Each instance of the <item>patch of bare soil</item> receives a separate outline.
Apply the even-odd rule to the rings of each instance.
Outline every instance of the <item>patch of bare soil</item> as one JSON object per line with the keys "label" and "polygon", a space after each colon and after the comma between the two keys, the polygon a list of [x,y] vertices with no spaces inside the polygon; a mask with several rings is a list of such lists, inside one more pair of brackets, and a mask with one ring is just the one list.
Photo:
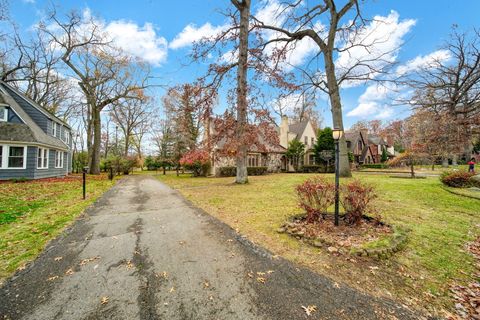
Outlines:
{"label": "patch of bare soil", "polygon": [[480,279],[480,237],[479,237],[467,246],[467,248],[472,254],[474,256],[476,269],[474,276],[477,281],[474,281],[464,286],[460,285],[456,285],[450,288],[455,302],[455,308],[457,315],[449,317],[449,319],[480,319],[480,284],[478,280]]}

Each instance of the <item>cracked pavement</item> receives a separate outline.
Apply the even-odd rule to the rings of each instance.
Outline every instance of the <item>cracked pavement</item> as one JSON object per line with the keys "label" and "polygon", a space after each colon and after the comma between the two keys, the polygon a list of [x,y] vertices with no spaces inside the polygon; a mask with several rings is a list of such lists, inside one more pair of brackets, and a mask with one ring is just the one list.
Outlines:
{"label": "cracked pavement", "polygon": [[[152,177],[136,175],[126,177],[102,197],[79,219],[59,237],[47,245],[46,250],[24,270],[18,272],[0,288],[0,319],[46,320],[51,319],[304,319],[420,319],[420,315],[393,301],[370,296],[342,284],[338,285],[327,277],[316,274],[283,259],[272,256],[269,252],[253,244],[226,225],[190,204],[178,193]],[[301,306],[315,305],[317,310],[308,316]]]}

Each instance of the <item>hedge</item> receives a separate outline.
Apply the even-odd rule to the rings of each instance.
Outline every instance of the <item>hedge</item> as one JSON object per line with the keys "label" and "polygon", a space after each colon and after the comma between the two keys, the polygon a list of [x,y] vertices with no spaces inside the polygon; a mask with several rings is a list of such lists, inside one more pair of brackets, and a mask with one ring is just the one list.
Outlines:
{"label": "hedge", "polygon": [[[264,166],[260,167],[247,167],[247,173],[249,176],[262,175],[266,174],[268,170],[268,167],[262,167]],[[228,166],[229,167],[220,167],[219,170],[219,176],[224,177],[235,176],[236,174],[236,167],[232,167]]]}
{"label": "hedge", "polygon": [[361,165],[361,168],[380,169],[385,169],[389,168],[388,164],[384,163],[378,163],[376,164],[365,164]]}
{"label": "hedge", "polygon": [[335,172],[335,166],[336,165],[332,164],[327,167],[326,165],[304,165],[301,170],[305,173],[323,173],[328,172],[326,173],[331,173]]}

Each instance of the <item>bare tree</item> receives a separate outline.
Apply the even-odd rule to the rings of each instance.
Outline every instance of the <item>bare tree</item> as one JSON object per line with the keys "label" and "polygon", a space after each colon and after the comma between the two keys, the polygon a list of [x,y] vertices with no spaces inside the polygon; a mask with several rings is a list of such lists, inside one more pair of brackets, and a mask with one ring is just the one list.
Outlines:
{"label": "bare tree", "polygon": [[90,173],[98,174],[100,170],[101,122],[101,112],[107,107],[121,100],[134,100],[143,95],[142,91],[147,87],[148,72],[145,66],[124,53],[119,49],[114,47],[102,33],[94,18],[85,20],[75,12],[67,15],[64,22],[54,11],[50,16],[50,21],[56,26],[52,29],[45,25],[41,25],[41,29],[51,38],[52,44],[62,51],[61,59],[77,79],[85,100],[87,108],[87,143],[89,158]]}
{"label": "bare tree", "polygon": [[480,133],[480,33],[477,29],[469,33],[460,33],[454,30],[449,41],[445,44],[444,49],[448,51],[450,59],[442,60],[435,60],[410,77],[407,82],[417,91],[410,103],[415,107],[419,107],[435,113],[440,116],[444,116],[447,112],[450,120],[455,122],[462,129],[462,136],[466,138],[462,143],[466,155],[470,157],[472,145],[471,143],[473,135]]}
{"label": "bare tree", "polygon": [[151,114],[147,97],[139,97],[135,99],[119,100],[112,104],[112,109],[110,114],[113,121],[122,131],[125,139],[124,152],[123,151],[125,157],[127,156],[130,149],[130,143],[132,142],[135,131],[138,128],[149,121]]}
{"label": "bare tree", "polygon": [[[272,64],[285,64],[295,68],[301,76],[300,86],[304,90],[319,90],[328,95],[330,104],[334,127],[344,130],[340,89],[342,85],[354,84],[376,79],[391,66],[393,60],[389,57],[391,52],[380,52],[368,49],[386,40],[366,37],[366,21],[361,14],[359,0],[340,1],[334,0],[324,0],[310,4],[303,1],[289,1],[281,2],[274,21],[279,23],[274,24],[256,19],[256,26],[270,32],[269,37],[263,42],[262,47],[266,48],[270,47]],[[311,41],[318,50],[314,52],[313,57],[299,66],[289,65],[288,57],[290,53],[294,51],[297,45],[304,39]],[[340,176],[351,176],[346,142],[344,136],[340,141]],[[356,57],[345,64],[339,64],[336,60],[337,55],[343,53],[348,54],[353,50],[360,48],[367,53],[362,57]]]}

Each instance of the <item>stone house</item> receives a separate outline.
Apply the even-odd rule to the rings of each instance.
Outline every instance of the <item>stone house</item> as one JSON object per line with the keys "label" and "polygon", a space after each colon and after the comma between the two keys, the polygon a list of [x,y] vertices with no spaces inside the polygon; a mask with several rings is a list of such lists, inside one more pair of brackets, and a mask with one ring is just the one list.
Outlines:
{"label": "stone house", "polygon": [[[294,168],[290,160],[286,158],[286,153],[289,143],[295,139],[297,139],[306,145],[306,151],[300,165],[311,165],[315,164],[315,159],[313,151],[313,147],[316,142],[317,135],[313,127],[312,123],[308,120],[296,123],[290,123],[288,117],[283,116],[280,125],[277,129],[279,139],[279,143],[275,144],[267,143],[263,140],[264,150],[260,150],[257,146],[251,146],[248,151],[247,162],[247,167],[267,167],[267,172],[279,172],[294,171]],[[212,147],[212,163],[211,174],[215,175],[219,175],[219,168],[224,167],[231,167],[236,165],[234,156],[229,156],[225,149],[226,147],[226,142],[221,140]],[[211,134],[215,132],[213,125],[209,125]]]}
{"label": "stone house", "polygon": [[358,131],[350,131],[345,133],[348,151],[353,154],[355,164],[359,165],[364,164],[372,164],[381,163],[381,157],[384,149],[385,149],[389,158],[393,158],[395,155],[393,144],[388,144],[386,140],[379,136],[370,134],[365,130]]}
{"label": "stone house", "polygon": [[[300,162],[300,166],[307,165],[315,165],[315,158],[313,148],[317,139],[317,134],[310,120],[294,123],[290,123],[287,116],[282,116],[279,132],[280,145],[284,148],[287,149],[290,142],[296,139],[303,143],[305,146],[305,154],[303,158]],[[282,158],[282,171],[294,171],[294,168],[291,162],[285,157]]]}
{"label": "stone house", "polygon": [[16,89],[0,80],[0,180],[19,178],[34,179],[64,176],[71,172],[71,129],[69,125],[46,110]]}

